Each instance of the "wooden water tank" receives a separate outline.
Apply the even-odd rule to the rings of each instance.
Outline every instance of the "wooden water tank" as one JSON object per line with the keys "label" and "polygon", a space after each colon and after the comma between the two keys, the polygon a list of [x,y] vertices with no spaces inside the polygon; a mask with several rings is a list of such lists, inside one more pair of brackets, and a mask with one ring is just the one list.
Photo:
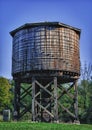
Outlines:
{"label": "wooden water tank", "polygon": [[80,51],[79,45],[80,31],[81,30],[74,27],[57,22],[44,22],[40,23],[28,23],[16,29],[9,33],[12,35],[13,39],[13,44],[12,63],[12,75],[14,76],[18,74],[27,73],[31,74],[31,72],[41,72],[49,74],[47,73],[50,72],[66,72],[68,76],[69,75],[80,75],[80,56],[79,49]]}

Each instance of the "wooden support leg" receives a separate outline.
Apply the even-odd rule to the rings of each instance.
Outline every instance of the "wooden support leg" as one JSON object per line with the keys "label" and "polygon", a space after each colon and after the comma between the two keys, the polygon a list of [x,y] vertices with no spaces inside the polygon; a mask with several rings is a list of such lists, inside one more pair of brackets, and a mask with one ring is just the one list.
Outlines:
{"label": "wooden support leg", "polygon": [[35,121],[35,78],[33,76],[32,81],[32,120]]}
{"label": "wooden support leg", "polygon": [[17,80],[15,83],[15,88],[14,92],[15,90],[14,99],[14,120],[18,120],[19,119],[20,111],[20,104],[19,106],[20,102],[20,84]]}
{"label": "wooden support leg", "polygon": [[58,90],[57,85],[57,77],[54,77],[54,121],[57,122],[58,120],[58,99],[57,88]]}
{"label": "wooden support leg", "polygon": [[79,119],[78,118],[78,90],[77,79],[74,86],[74,93],[75,91],[74,96],[74,104],[75,116],[75,121],[76,123]]}

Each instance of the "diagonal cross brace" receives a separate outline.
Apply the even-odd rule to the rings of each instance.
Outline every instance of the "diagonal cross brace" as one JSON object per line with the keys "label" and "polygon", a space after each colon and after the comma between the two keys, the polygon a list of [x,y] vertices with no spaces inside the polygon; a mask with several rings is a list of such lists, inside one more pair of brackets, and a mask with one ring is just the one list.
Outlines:
{"label": "diagonal cross brace", "polygon": [[35,83],[41,87],[39,88],[41,88],[45,91],[52,96],[54,95],[42,85],[36,80]]}
{"label": "diagonal cross brace", "polygon": [[46,107],[42,106],[38,101],[34,101],[38,104],[38,106],[48,113],[51,117],[54,117],[54,115],[47,110]]}

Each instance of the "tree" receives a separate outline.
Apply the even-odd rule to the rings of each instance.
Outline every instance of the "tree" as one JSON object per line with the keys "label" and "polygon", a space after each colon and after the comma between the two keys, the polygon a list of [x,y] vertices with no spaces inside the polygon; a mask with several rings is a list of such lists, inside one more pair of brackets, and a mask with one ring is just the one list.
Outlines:
{"label": "tree", "polygon": [[9,108],[9,107],[11,103],[12,95],[10,91],[11,87],[11,85],[10,85],[8,80],[6,78],[2,77],[0,77],[0,112],[4,111],[2,110],[8,108]]}
{"label": "tree", "polygon": [[78,102],[79,106],[79,115],[81,123],[92,123],[92,66],[90,63],[89,65],[85,64],[83,69],[81,71],[81,79],[78,89],[79,94],[78,98],[79,104]]}
{"label": "tree", "polygon": [[92,81],[85,80],[81,81],[81,84],[79,86],[79,97],[78,95],[79,103],[79,115],[81,123],[92,123]]}

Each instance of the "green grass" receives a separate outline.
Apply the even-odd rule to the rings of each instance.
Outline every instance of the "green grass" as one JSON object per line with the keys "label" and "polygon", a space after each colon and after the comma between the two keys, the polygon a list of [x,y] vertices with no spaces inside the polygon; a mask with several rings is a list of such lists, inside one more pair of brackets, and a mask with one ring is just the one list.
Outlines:
{"label": "green grass", "polygon": [[81,125],[69,124],[62,124],[48,123],[24,123],[20,122],[16,123],[18,122],[13,123],[9,122],[11,123],[7,123],[1,122],[0,125],[0,130],[92,130],[92,125],[85,125],[87,124],[83,125],[85,124]]}

